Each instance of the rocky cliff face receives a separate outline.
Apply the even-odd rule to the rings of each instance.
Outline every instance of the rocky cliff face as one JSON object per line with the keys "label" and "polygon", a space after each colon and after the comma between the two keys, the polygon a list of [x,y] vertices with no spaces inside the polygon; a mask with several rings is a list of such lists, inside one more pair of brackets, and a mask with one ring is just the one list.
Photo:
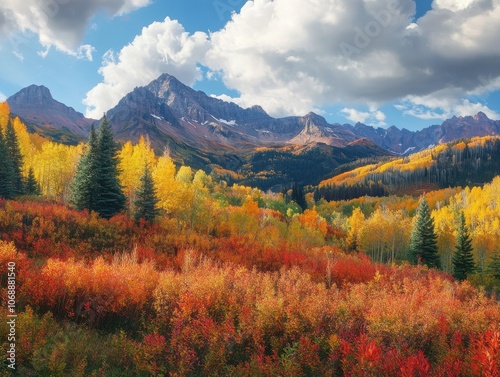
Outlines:
{"label": "rocky cliff face", "polygon": [[30,123],[45,127],[50,127],[56,130],[68,131],[77,135],[83,136],[87,135],[94,120],[85,118],[84,115],[58,101],[54,100],[48,88],[44,86],[30,85],[7,99],[12,114],[19,116],[28,123]]}

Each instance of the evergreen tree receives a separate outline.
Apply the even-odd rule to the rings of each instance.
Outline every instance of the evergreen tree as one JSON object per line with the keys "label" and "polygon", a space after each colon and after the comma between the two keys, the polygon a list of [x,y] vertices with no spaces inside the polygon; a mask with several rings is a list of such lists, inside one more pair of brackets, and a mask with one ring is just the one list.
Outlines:
{"label": "evergreen tree", "polygon": [[32,195],[36,196],[41,195],[41,190],[39,185],[34,175],[34,169],[30,167],[28,172],[28,176],[24,185],[24,193],[27,195]]}
{"label": "evergreen tree", "polygon": [[136,207],[135,220],[138,221],[141,219],[143,219],[149,222],[153,222],[156,216],[158,211],[156,207],[159,200],[156,195],[153,179],[151,173],[147,164],[145,166],[144,172],[140,180],[141,185],[137,193],[137,198],[134,203]]}
{"label": "evergreen tree", "polygon": [[469,230],[466,225],[465,216],[463,212],[461,212],[460,217],[460,225],[458,231],[458,236],[455,254],[454,253],[453,260],[453,266],[454,268],[453,277],[458,280],[465,280],[469,274],[471,274],[475,269],[475,265],[473,255],[473,250],[470,237]]}
{"label": "evergreen tree", "polygon": [[97,142],[97,138],[94,126],[92,125],[88,143],[88,151],[81,159],[79,164],[73,181],[71,185],[71,194],[70,201],[76,209],[81,210],[86,209],[90,211],[96,210],[95,204],[97,192]]}
{"label": "evergreen tree", "polygon": [[6,145],[3,133],[0,128],[0,198],[11,199],[14,195],[15,191],[14,186],[14,172],[12,168],[12,164],[11,157]]}
{"label": "evergreen tree", "polygon": [[79,164],[72,186],[71,202],[79,210],[86,209],[97,212],[102,218],[110,218],[125,208],[125,204],[126,200],[118,180],[118,168],[117,147],[113,139],[112,131],[107,121],[106,115],[104,117],[96,134],[94,126],[92,126],[88,144],[89,150],[87,154],[83,156]]}
{"label": "evergreen tree", "polygon": [[95,200],[94,210],[100,214],[103,218],[110,218],[119,212],[125,209],[126,199],[119,182],[118,177],[118,167],[117,146],[113,138],[113,134],[111,128],[108,123],[106,116],[104,116],[99,128],[97,135],[96,166],[96,184],[97,194]]}
{"label": "evergreen tree", "polygon": [[281,190],[281,195],[282,193],[284,203],[287,204],[289,203],[290,199],[288,193],[288,189],[285,187],[284,186]]}
{"label": "evergreen tree", "polygon": [[492,259],[491,263],[488,267],[488,271],[492,274],[495,279],[499,279],[500,281],[500,251],[497,250],[494,255]]}
{"label": "evergreen tree", "polygon": [[9,118],[6,128],[5,133],[5,144],[9,153],[12,167],[12,171],[13,175],[12,178],[13,192],[14,196],[23,195],[23,179],[22,174],[23,158],[20,149],[18,140],[12,123]]}
{"label": "evergreen tree", "polygon": [[420,201],[417,209],[416,218],[411,234],[410,245],[410,258],[413,263],[424,264],[431,268],[441,268],[440,259],[438,254],[437,241],[437,236],[434,227],[434,222],[431,216],[431,210],[424,196]]}
{"label": "evergreen tree", "polygon": [[303,211],[307,208],[307,204],[303,188],[302,186],[297,185],[297,183],[293,183],[292,189],[291,200],[292,200],[301,207]]}

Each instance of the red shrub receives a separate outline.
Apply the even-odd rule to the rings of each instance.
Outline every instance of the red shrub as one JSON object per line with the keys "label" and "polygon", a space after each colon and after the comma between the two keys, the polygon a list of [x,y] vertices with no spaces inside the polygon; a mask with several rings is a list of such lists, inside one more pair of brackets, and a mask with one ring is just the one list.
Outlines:
{"label": "red shrub", "polygon": [[500,374],[500,331],[497,329],[491,329],[478,336],[473,345],[473,350],[472,363],[473,371],[475,376],[494,377],[498,377]]}

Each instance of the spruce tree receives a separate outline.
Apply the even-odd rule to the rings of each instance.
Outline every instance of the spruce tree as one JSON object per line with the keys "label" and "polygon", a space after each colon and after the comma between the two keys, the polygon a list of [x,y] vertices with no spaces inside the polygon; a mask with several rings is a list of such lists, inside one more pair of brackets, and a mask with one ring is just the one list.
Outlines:
{"label": "spruce tree", "polygon": [[453,277],[458,280],[465,280],[469,274],[471,274],[475,269],[475,265],[473,255],[473,250],[470,237],[469,230],[466,225],[465,216],[463,212],[461,212],[460,217],[460,225],[458,231],[458,236],[455,254],[454,253],[453,260]]}
{"label": "spruce tree", "polygon": [[90,211],[96,210],[95,205],[97,191],[97,138],[94,126],[92,125],[88,143],[88,152],[81,158],[73,181],[71,185],[71,194],[70,201],[76,209],[81,210],[86,209]]}
{"label": "spruce tree", "polygon": [[28,173],[28,175],[26,181],[24,185],[24,193],[27,195],[32,195],[36,196],[41,195],[41,191],[40,186],[36,180],[35,176],[34,175],[34,171],[32,167],[30,167]]}
{"label": "spruce tree", "polygon": [[440,268],[441,266],[437,245],[437,236],[434,227],[434,222],[431,216],[431,210],[424,196],[420,201],[417,209],[416,218],[412,229],[410,241],[410,258],[413,263],[424,264],[431,268]]}
{"label": "spruce tree", "polygon": [[109,219],[116,214],[125,209],[126,199],[119,182],[118,177],[118,167],[117,146],[113,138],[113,134],[105,115],[99,127],[97,135],[96,166],[96,186],[97,194],[95,197],[95,203],[92,209],[99,213],[101,217]]}
{"label": "spruce tree", "polygon": [[298,185],[297,183],[293,183],[292,189],[291,200],[292,200],[301,207],[303,211],[308,208],[307,207],[307,203],[303,187]]}
{"label": "spruce tree", "polygon": [[13,198],[15,194],[14,183],[14,171],[12,167],[12,163],[10,154],[7,148],[2,130],[0,128],[0,197],[2,198],[9,199]]}
{"label": "spruce tree", "polygon": [[14,196],[23,195],[23,179],[22,174],[23,158],[20,149],[18,140],[12,123],[9,118],[6,128],[5,133],[5,144],[9,153],[12,167],[12,178],[13,192]]}
{"label": "spruce tree", "polygon": [[149,222],[153,222],[156,216],[158,211],[156,207],[158,202],[158,199],[156,195],[154,184],[148,165],[146,163],[144,170],[144,172],[140,179],[141,185],[137,193],[137,198],[134,203],[136,208],[135,219],[137,221],[143,219]]}
{"label": "spruce tree", "polygon": [[500,251],[498,250],[497,250],[494,255],[490,264],[488,267],[488,272],[492,274],[494,278],[500,280]]}

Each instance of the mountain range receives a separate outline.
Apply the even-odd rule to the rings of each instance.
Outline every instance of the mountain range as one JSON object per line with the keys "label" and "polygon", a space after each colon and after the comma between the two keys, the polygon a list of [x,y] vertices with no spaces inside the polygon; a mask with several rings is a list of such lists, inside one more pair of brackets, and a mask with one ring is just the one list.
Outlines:
{"label": "mountain range", "polygon": [[[500,134],[500,121],[491,120],[483,112],[473,116],[451,118],[440,125],[434,125],[419,131],[413,131],[393,126],[387,129],[373,127],[360,123],[353,125],[327,122],[325,118],[312,112],[304,116],[293,116],[281,118],[270,117],[259,105],[244,109],[234,103],[222,101],[188,87],[171,75],[164,74],[146,86],[136,88],[128,94],[112,109],[106,114],[118,141],[137,141],[141,135],[147,136],[157,152],[161,153],[167,148],[178,162],[209,170],[214,167],[237,171],[243,169],[263,147],[282,153],[305,155],[316,149],[328,156],[342,156],[346,158],[336,158],[336,163],[351,162],[358,158],[388,155],[406,155],[439,144],[470,137]],[[36,132],[52,135],[64,134],[66,140],[78,141],[87,138],[92,123],[98,122],[53,99],[49,89],[43,86],[30,85],[7,99],[12,114],[19,116]],[[325,164],[330,168],[336,164]]]}

